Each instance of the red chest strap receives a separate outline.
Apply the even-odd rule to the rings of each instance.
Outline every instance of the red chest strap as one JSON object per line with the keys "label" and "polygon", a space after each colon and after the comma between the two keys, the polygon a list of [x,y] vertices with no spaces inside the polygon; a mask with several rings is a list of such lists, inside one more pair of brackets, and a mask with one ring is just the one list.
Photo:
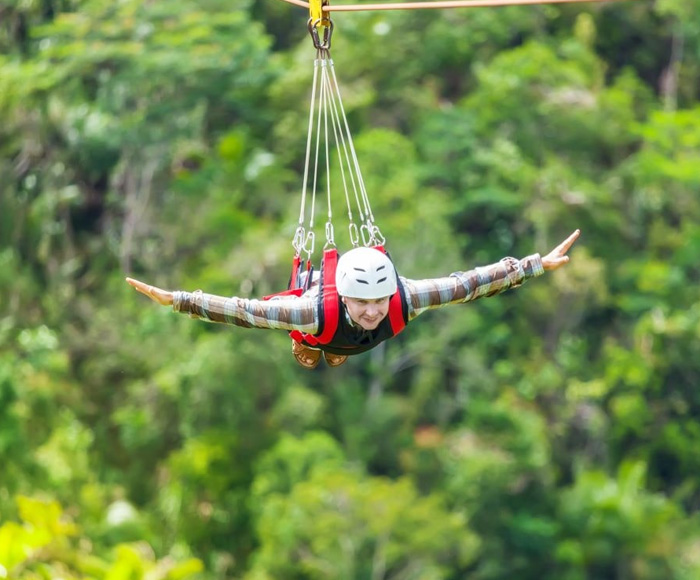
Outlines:
{"label": "red chest strap", "polygon": [[403,306],[401,292],[399,289],[391,298],[390,301],[388,316],[392,331],[394,336],[400,333],[405,328],[406,324],[403,313]]}
{"label": "red chest strap", "polygon": [[326,344],[332,340],[336,332],[340,313],[338,295],[336,285],[336,272],[338,260],[338,254],[337,249],[333,248],[324,251],[323,259],[322,278],[320,291],[323,298],[323,328],[321,333],[315,336],[316,341],[322,344]]}
{"label": "red chest strap", "polygon": [[[388,316],[392,331],[394,335],[398,334],[405,328],[406,324],[403,313],[402,289],[399,287],[396,293],[391,297],[390,302]],[[374,247],[390,257],[383,245],[378,245]]]}

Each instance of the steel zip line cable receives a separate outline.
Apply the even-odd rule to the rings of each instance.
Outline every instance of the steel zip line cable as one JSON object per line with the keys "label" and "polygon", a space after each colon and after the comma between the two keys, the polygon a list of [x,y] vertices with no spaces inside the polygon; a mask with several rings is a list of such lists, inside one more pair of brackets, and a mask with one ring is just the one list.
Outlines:
{"label": "steel zip line cable", "polygon": [[[440,9],[521,5],[554,4],[568,3],[572,4],[581,3],[609,3],[618,2],[624,0],[437,0],[433,1],[402,2],[392,3],[362,4],[332,5],[322,5],[322,12],[362,11],[395,10]],[[302,0],[281,0],[301,7],[309,9],[309,3]]]}

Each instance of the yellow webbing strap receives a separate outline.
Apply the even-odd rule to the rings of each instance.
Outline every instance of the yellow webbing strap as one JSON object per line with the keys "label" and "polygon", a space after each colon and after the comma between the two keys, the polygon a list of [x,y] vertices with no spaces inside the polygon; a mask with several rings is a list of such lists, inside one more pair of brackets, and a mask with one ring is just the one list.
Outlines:
{"label": "yellow webbing strap", "polygon": [[323,13],[322,8],[323,4],[323,0],[309,0],[309,9],[311,22],[315,23],[320,21],[323,17]]}
{"label": "yellow webbing strap", "polygon": [[310,22],[316,27],[321,26],[328,27],[331,25],[330,20],[330,16],[328,12],[324,12],[323,7],[329,6],[329,0],[310,0],[309,2]]}

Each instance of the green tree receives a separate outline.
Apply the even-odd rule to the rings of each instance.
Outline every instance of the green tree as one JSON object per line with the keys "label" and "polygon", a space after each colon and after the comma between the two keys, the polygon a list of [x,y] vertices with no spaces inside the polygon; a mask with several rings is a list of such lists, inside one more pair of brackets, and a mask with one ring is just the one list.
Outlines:
{"label": "green tree", "polygon": [[7,521],[0,524],[0,574],[3,578],[31,580],[59,576],[75,580],[88,577],[104,580],[114,580],[122,578],[169,580],[183,580],[196,577],[202,570],[202,564],[199,560],[174,554],[158,561],[148,543],[139,542],[119,544],[109,554],[93,554],[88,539],[81,536],[79,527],[64,514],[58,502],[19,496],[17,500],[21,522]]}
{"label": "green tree", "polygon": [[478,544],[476,536],[470,531],[462,514],[446,511],[443,502],[436,496],[419,497],[409,480],[392,481],[380,478],[366,478],[352,471],[340,469],[333,472],[315,472],[306,480],[295,485],[288,495],[274,494],[267,499],[257,524],[260,547],[254,555],[252,569],[245,577],[253,579],[288,577],[352,579],[368,577],[386,579],[407,577],[448,578],[455,570],[464,569],[472,560]]}

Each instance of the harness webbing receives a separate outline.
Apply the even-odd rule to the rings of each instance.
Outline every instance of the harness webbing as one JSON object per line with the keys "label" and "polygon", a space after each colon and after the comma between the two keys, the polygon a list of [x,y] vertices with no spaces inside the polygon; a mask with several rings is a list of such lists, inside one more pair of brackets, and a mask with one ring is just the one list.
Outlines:
{"label": "harness webbing", "polygon": [[[290,336],[298,342],[304,342],[309,345],[328,344],[332,341],[337,331],[342,312],[339,306],[340,302],[335,280],[338,260],[338,252],[334,247],[324,251],[323,260],[321,266],[321,276],[319,292],[319,329],[317,334],[313,335],[296,330],[290,331]],[[394,335],[399,334],[406,326],[403,310],[402,292],[398,289],[390,299],[388,314],[388,319]],[[306,288],[291,288],[274,296],[295,295],[300,296]],[[376,249],[388,255],[388,253],[383,246],[375,246]],[[295,258],[295,266],[297,266],[297,258]],[[266,300],[272,296],[266,296]]]}
{"label": "harness webbing", "polygon": [[[392,331],[395,336],[405,328],[406,324],[403,314],[403,309],[401,293],[397,288],[397,292],[391,297],[390,302],[388,316]],[[389,254],[382,244],[374,247],[390,257]]]}
{"label": "harness webbing", "polygon": [[398,290],[390,299],[390,303],[388,317],[394,335],[398,334],[405,328],[406,324],[403,315],[403,307],[401,299],[401,294]]}
{"label": "harness webbing", "polygon": [[338,260],[338,253],[335,248],[331,248],[324,251],[321,274],[321,284],[320,291],[323,303],[322,307],[323,319],[321,320],[322,326],[320,333],[315,336],[316,341],[322,344],[326,344],[332,340],[337,329],[339,316],[338,295],[336,285],[336,272]]}

